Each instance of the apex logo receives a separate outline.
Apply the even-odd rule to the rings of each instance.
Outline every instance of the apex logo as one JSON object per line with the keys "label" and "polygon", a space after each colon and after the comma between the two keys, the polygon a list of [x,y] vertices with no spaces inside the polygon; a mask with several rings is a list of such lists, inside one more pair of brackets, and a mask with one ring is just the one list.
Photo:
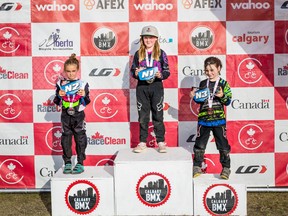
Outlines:
{"label": "apex logo", "polygon": [[11,10],[17,11],[21,9],[22,7],[23,6],[19,3],[5,2],[7,3],[2,3],[0,6],[0,11],[13,11]]}
{"label": "apex logo", "polygon": [[245,170],[245,166],[241,166],[237,169],[235,173],[238,174],[246,174],[261,173],[261,174],[266,172],[267,171],[267,167],[263,165],[249,165],[251,166],[247,166]]}

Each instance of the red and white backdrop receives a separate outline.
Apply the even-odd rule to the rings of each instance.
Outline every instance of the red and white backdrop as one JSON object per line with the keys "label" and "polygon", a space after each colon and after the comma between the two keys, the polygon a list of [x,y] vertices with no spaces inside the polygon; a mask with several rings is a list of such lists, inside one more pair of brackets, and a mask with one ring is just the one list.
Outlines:
{"label": "red and white backdrop", "polygon": [[[138,129],[135,93],[136,82],[130,76],[129,69],[132,57],[139,46],[139,36],[143,26],[152,24],[158,28],[160,47],[168,53],[171,75],[164,83],[165,89],[164,111],[167,145],[173,147],[180,146],[192,152],[196,134],[198,108],[189,97],[189,89],[204,79],[203,62],[206,57],[213,55],[219,57],[223,61],[222,77],[230,83],[233,93],[232,104],[227,108],[228,136],[231,146],[232,174],[241,183],[257,187],[277,187],[288,186],[288,57],[288,1],[272,0],[178,0],[30,0],[0,0],[0,185],[0,189],[50,189],[50,177],[62,166],[60,111],[53,102],[56,81],[63,71],[63,63],[71,53],[76,53],[81,62],[81,78],[90,83],[91,97],[91,104],[86,107],[88,144],[86,166],[112,165],[117,151],[134,147],[138,141]],[[209,173],[220,173],[221,167],[212,134],[207,149],[203,168]],[[150,124],[148,146],[155,146],[153,128]]]}

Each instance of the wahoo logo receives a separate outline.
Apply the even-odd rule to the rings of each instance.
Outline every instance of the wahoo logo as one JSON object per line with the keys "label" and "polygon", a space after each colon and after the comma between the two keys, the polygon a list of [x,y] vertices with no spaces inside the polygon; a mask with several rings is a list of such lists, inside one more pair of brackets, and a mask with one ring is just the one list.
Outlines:
{"label": "wahoo logo", "polygon": [[270,8],[270,4],[267,2],[262,2],[264,3],[260,2],[252,2],[252,0],[247,1],[249,2],[235,3],[231,3],[232,8],[235,9],[245,9],[243,10],[252,9],[268,9]]}
{"label": "wahoo logo", "polygon": [[0,5],[0,11],[10,11],[12,10],[17,11],[21,9],[22,7],[23,6],[19,3],[11,3],[13,2],[9,3],[7,2]]}
{"label": "wahoo logo", "polygon": [[80,88],[82,85],[82,81],[78,80],[76,81],[74,81],[61,86],[62,90],[64,90],[66,93],[71,95],[76,93]]}
{"label": "wahoo logo", "polygon": [[74,11],[75,9],[75,5],[71,4],[68,5],[64,4],[58,4],[57,5],[56,0],[54,0],[52,4],[48,4],[42,5],[43,4],[37,5],[35,5],[38,11]]}
{"label": "wahoo logo", "polygon": [[155,75],[158,70],[158,67],[152,67],[154,68],[149,68],[139,71],[138,76],[140,80],[149,80],[153,79]]}
{"label": "wahoo logo", "polygon": [[193,98],[195,102],[204,102],[208,97],[210,93],[209,88],[204,88],[206,89],[200,89],[195,92],[195,94],[194,98]]}
{"label": "wahoo logo", "polygon": [[163,10],[161,11],[166,10],[172,10],[173,8],[173,4],[169,3],[166,4],[162,3],[158,4],[153,1],[155,0],[152,0],[151,3],[141,4],[134,4],[135,9],[138,10]]}

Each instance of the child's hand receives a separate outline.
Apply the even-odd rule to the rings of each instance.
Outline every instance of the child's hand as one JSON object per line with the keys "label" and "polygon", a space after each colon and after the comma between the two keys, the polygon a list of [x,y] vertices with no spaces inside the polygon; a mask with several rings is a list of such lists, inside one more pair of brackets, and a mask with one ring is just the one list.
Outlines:
{"label": "child's hand", "polygon": [[136,68],[135,72],[135,76],[138,76],[139,71],[144,70],[142,69],[146,69],[143,67],[139,67],[141,68]]}
{"label": "child's hand", "polygon": [[193,98],[195,96],[196,88],[192,87],[192,88],[189,94],[190,98]]}
{"label": "child's hand", "polygon": [[215,96],[220,97],[218,98],[222,98],[224,95],[222,88],[223,87],[219,87],[219,89],[216,93]]}
{"label": "child's hand", "polygon": [[162,73],[158,71],[155,73],[155,77],[156,77],[160,79],[162,78]]}
{"label": "child's hand", "polygon": [[66,95],[66,92],[63,90],[59,90],[59,96],[62,97]]}
{"label": "child's hand", "polygon": [[83,97],[85,96],[85,90],[83,89],[79,89],[77,93],[79,95]]}

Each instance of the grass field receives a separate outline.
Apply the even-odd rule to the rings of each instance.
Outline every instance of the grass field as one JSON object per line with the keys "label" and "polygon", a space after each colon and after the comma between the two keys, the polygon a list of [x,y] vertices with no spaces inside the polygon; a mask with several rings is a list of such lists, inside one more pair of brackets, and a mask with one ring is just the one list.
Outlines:
{"label": "grass field", "polygon": [[[50,192],[34,193],[0,193],[0,216],[51,216],[51,196]],[[288,215],[288,192],[247,192],[247,212],[249,216],[284,216]]]}

